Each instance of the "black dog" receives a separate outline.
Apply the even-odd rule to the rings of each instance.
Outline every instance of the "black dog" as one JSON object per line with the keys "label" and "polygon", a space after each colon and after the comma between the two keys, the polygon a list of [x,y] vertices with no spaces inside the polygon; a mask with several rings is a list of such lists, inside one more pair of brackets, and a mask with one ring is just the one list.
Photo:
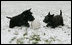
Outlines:
{"label": "black dog", "polygon": [[29,23],[27,22],[29,21],[33,21],[35,19],[32,15],[32,14],[31,10],[30,12],[31,8],[27,10],[26,10],[17,16],[15,16],[11,18],[12,17],[6,17],[10,19],[10,22],[9,27],[12,28],[16,26],[23,26],[30,27]]}
{"label": "black dog", "polygon": [[51,16],[50,11],[46,17],[45,15],[45,20],[44,18],[43,22],[47,23],[46,27],[51,26],[53,28],[58,27],[56,26],[62,25],[63,27],[64,23],[63,22],[62,11],[60,9],[60,15],[56,15],[55,17],[53,13]]}

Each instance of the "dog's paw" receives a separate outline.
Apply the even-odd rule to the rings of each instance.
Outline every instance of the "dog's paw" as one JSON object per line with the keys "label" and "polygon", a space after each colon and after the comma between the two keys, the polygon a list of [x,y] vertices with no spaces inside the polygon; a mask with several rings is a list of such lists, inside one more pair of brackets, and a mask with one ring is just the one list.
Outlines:
{"label": "dog's paw", "polygon": [[55,26],[53,26],[50,28],[55,28]]}
{"label": "dog's paw", "polygon": [[64,24],[61,25],[64,26]]}
{"label": "dog's paw", "polygon": [[40,22],[38,22],[40,21],[36,19],[36,21],[35,19],[32,23],[31,21],[31,28],[35,30],[35,29],[39,29],[41,26]]}
{"label": "dog's paw", "polygon": [[27,27],[30,27],[30,25],[27,25]]}

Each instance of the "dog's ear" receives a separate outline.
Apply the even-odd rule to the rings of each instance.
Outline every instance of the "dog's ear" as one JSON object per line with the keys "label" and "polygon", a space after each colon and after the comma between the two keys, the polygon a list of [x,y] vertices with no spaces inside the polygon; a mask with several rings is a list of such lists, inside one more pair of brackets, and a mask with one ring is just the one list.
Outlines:
{"label": "dog's ear", "polygon": [[50,15],[50,11],[47,16],[48,18]]}
{"label": "dog's ear", "polygon": [[54,14],[53,15],[54,17]]}
{"label": "dog's ear", "polygon": [[62,10],[60,10],[60,14],[62,17]]}
{"label": "dog's ear", "polygon": [[29,9],[29,10],[30,11],[32,8]]}
{"label": "dog's ear", "polygon": [[50,12],[47,14],[50,15]]}
{"label": "dog's ear", "polygon": [[51,17],[55,16],[53,15],[55,14],[51,15]]}

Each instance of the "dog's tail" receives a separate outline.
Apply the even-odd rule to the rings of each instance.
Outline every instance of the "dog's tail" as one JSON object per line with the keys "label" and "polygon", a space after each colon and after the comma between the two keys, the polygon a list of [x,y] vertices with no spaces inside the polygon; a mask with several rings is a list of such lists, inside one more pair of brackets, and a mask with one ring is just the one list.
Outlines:
{"label": "dog's tail", "polygon": [[60,14],[62,17],[62,10],[60,10]]}
{"label": "dog's tail", "polygon": [[7,17],[9,19],[13,19],[11,17]]}

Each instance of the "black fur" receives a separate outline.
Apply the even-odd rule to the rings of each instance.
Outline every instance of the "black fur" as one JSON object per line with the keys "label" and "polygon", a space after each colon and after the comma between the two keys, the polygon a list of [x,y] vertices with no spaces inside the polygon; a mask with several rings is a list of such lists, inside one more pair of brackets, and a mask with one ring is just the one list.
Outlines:
{"label": "black fur", "polygon": [[60,15],[59,15],[54,16],[54,14],[52,15],[51,16],[50,11],[47,16],[46,15],[44,20],[42,21],[48,24],[46,25],[47,27],[50,26],[53,28],[58,27],[56,26],[62,25],[63,27],[64,23],[63,22],[62,11],[60,9]]}
{"label": "black fur", "polygon": [[11,18],[12,17],[6,17],[10,19],[10,22],[9,27],[12,28],[16,26],[23,26],[30,27],[29,23],[27,22],[29,21],[33,21],[35,19],[32,15],[32,12],[30,10],[32,9],[27,9],[29,10],[26,10],[17,16],[15,16]]}

